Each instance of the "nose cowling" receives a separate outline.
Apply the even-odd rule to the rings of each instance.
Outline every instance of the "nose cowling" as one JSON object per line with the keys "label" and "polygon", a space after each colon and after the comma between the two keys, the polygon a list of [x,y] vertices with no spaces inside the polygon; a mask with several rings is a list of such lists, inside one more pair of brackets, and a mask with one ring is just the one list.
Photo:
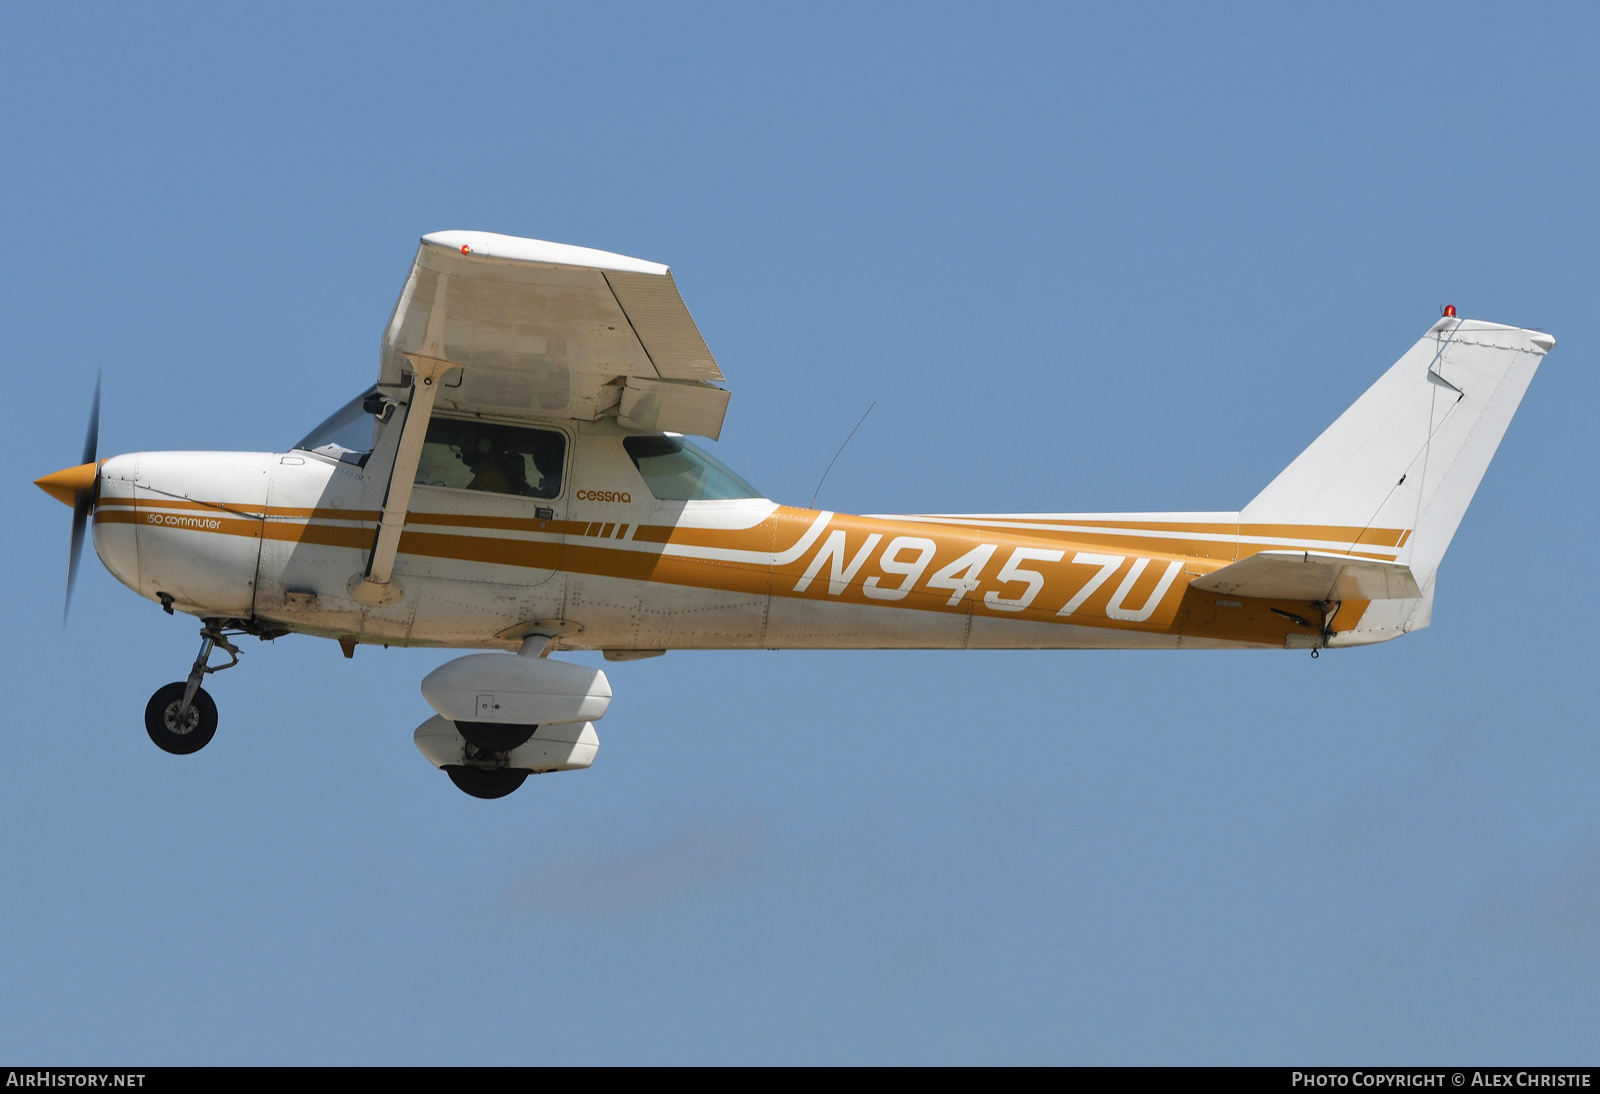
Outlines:
{"label": "nose cowling", "polygon": [[102,466],[94,519],[94,541],[98,556],[115,577],[147,599],[172,601],[178,610],[204,616],[250,617],[252,607],[270,464],[277,458],[263,453],[205,452],[146,452],[114,457]]}
{"label": "nose cowling", "polygon": [[100,465],[92,461],[61,470],[34,480],[35,484],[48,494],[70,507],[75,506],[79,493],[93,489]]}

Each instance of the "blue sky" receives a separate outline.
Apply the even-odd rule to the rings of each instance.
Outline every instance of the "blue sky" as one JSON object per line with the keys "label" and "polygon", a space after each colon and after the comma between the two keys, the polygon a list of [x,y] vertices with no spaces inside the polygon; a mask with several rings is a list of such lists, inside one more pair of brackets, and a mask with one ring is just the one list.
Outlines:
{"label": "blue sky", "polygon": [[[1600,751],[1583,545],[1594,541],[1597,16],[1590,6],[1119,7],[638,5],[463,7],[61,7],[7,10],[0,108],[6,236],[0,291],[8,509],[5,683],[16,700],[0,787],[0,1057],[52,1063],[891,1062],[1592,1062],[1600,988]],[[684,652],[607,669],[616,692],[594,769],[535,780],[502,803],[468,800],[416,754],[410,731],[429,713],[416,685],[445,652],[360,650],[300,637],[246,646],[243,667],[213,681],[223,728],[194,758],[158,753],[139,726],[148,693],[185,672],[196,635],[86,562],[69,627],[59,627],[69,515],[29,480],[76,461],[96,367],[106,375],[101,451],[283,448],[372,379],[379,336],[422,232],[475,228],[603,248],[669,263],[735,393],[718,455],[776,499],[800,504],[867,404],[878,406],[833,469],[819,502],[853,512],[1233,509],[1247,501],[1454,302],[1463,315],[1545,328],[1561,340],[1532,387],[1443,565],[1433,628],[1384,647],[1331,653]]]}

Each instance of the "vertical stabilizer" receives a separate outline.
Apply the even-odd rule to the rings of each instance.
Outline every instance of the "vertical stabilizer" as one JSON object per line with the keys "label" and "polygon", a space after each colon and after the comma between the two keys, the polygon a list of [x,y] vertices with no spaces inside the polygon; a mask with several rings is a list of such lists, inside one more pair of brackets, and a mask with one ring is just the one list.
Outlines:
{"label": "vertical stabilizer", "polygon": [[[1241,512],[1241,525],[1309,525],[1347,529],[1351,554],[1400,547],[1397,561],[1408,564],[1430,604],[1434,574],[1542,357],[1556,344],[1552,336],[1536,331],[1450,316],[1442,319]],[[1412,601],[1406,630],[1425,624]]]}

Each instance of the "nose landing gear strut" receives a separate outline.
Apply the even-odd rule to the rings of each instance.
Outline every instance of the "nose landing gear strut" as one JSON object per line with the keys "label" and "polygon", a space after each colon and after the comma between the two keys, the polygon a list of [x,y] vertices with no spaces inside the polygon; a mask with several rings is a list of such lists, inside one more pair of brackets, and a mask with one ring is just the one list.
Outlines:
{"label": "nose landing gear strut", "polygon": [[[203,748],[214,737],[218,722],[217,708],[208,693],[199,686],[205,675],[233,667],[239,661],[239,650],[227,637],[224,620],[205,620],[201,632],[202,644],[187,680],[166,685],[155,691],[145,709],[145,727],[152,741],[166,752],[179,755],[193,754]],[[215,647],[221,647],[232,658],[227,664],[212,666],[208,663]]]}

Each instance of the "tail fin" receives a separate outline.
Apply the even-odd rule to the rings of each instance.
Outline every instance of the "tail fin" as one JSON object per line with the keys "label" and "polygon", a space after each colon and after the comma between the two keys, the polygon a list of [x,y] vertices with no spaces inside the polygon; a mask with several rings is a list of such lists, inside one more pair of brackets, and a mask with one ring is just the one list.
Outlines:
{"label": "tail fin", "polygon": [[1406,630],[1425,624],[1434,574],[1542,357],[1556,344],[1552,337],[1541,332],[1450,316],[1442,319],[1241,512],[1240,525],[1308,525],[1349,530],[1316,535],[1348,537],[1348,553],[1388,555],[1409,566],[1424,597]]}

